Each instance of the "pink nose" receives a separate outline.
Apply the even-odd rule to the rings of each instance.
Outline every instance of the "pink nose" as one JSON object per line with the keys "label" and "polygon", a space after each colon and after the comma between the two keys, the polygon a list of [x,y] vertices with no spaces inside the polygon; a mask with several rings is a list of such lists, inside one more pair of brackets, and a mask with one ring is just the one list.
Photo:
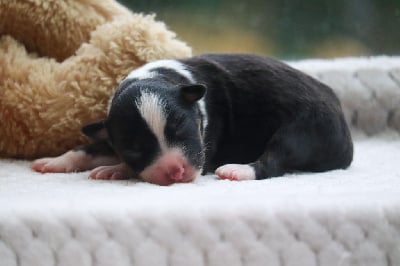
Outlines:
{"label": "pink nose", "polygon": [[174,165],[170,167],[168,171],[168,176],[170,180],[176,181],[180,181],[184,178],[183,177],[185,170],[183,166],[179,165]]}
{"label": "pink nose", "polygon": [[192,167],[188,162],[186,157],[183,154],[183,152],[177,149],[173,149],[165,152],[152,164],[143,171],[140,175],[144,180],[154,184],[165,185],[170,185],[174,183],[185,183],[193,181],[197,174],[197,170]]}

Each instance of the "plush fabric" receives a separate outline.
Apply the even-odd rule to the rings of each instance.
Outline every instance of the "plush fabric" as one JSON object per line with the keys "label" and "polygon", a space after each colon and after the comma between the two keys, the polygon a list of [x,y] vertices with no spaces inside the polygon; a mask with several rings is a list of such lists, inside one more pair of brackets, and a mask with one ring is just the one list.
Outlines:
{"label": "plush fabric", "polygon": [[268,180],[235,182],[218,180],[213,175],[201,177],[191,184],[177,184],[165,187],[134,181],[96,181],[87,179],[87,173],[38,175],[29,169],[29,162],[0,160],[0,265],[174,265],[294,265],[298,266],[327,265],[400,265],[400,173],[398,169],[400,158],[400,138],[386,137],[356,140],[354,162],[349,169],[316,174],[305,173],[288,175]]}
{"label": "plush fabric", "polygon": [[74,147],[87,141],[79,131],[80,127],[84,124],[104,117],[108,100],[119,82],[124,77],[133,69],[147,62],[159,59],[191,56],[191,49],[183,42],[177,40],[175,33],[167,29],[164,23],[156,21],[154,17],[132,13],[113,0],[70,0],[66,1],[30,0],[0,0],[0,157],[33,158],[45,156],[58,155]]}

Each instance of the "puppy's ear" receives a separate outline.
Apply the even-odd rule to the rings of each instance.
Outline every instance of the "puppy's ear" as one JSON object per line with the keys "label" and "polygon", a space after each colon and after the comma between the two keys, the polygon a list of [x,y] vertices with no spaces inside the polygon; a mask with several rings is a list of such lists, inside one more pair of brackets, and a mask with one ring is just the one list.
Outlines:
{"label": "puppy's ear", "polygon": [[193,103],[199,100],[205,95],[206,91],[206,86],[201,84],[193,84],[189,85],[182,85],[180,88],[180,94],[181,96],[186,102]]}
{"label": "puppy's ear", "polygon": [[101,121],[94,122],[86,125],[81,128],[82,133],[91,138],[97,140],[103,140],[108,139],[108,134],[106,129],[104,125],[104,120],[99,120]]}

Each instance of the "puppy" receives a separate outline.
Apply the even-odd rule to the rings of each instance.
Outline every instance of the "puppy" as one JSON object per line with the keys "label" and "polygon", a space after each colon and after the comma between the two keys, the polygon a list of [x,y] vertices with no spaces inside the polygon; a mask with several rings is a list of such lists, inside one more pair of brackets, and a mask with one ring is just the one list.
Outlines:
{"label": "puppy", "polygon": [[79,147],[58,157],[40,159],[33,162],[32,168],[39,172],[66,172],[91,170],[90,177],[94,179],[120,179],[139,177],[146,181],[161,185],[169,185],[176,182],[190,182],[200,174],[214,171],[221,179],[240,180],[262,179],[279,176],[291,171],[302,171],[317,172],[349,167],[353,156],[353,146],[351,136],[343,115],[340,103],[332,89],[307,75],[283,63],[270,58],[247,54],[206,54],[186,59],[155,61],[133,71],[120,84],[110,102],[107,119],[83,126],[82,132],[95,141],[90,145]]}

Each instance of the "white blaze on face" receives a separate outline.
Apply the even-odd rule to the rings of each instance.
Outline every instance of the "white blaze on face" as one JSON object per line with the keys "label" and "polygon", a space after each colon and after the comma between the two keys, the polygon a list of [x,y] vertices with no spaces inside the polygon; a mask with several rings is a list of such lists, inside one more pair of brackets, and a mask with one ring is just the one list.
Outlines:
{"label": "white blaze on face", "polygon": [[168,147],[166,141],[164,133],[166,123],[165,102],[163,102],[157,94],[149,92],[142,92],[142,94],[136,102],[137,107],[142,117],[156,137],[161,148],[161,155],[151,164],[142,171],[140,175],[143,179],[149,182],[161,185],[169,185],[178,182],[190,182],[196,178],[200,174],[200,170],[191,166],[184,154],[182,147]]}
{"label": "white blaze on face", "polygon": [[[156,78],[158,73],[153,70],[160,68],[168,69],[174,71],[178,74],[186,78],[191,84],[195,84],[196,81],[192,74],[190,70],[188,70],[186,65],[176,60],[168,59],[160,60],[151,62],[144,65],[134,70],[127,76],[125,80],[134,79],[139,79],[137,80],[145,79]],[[198,102],[200,111],[203,117],[203,128],[206,129],[208,124],[208,114],[205,105],[204,98]],[[109,100],[109,107],[111,103],[111,99]]]}
{"label": "white blaze on face", "polygon": [[165,106],[163,102],[159,97],[159,96],[153,93],[147,92],[143,92],[139,99],[137,100],[136,104],[139,111],[142,117],[145,121],[158,140],[161,148],[164,151],[167,147],[164,132],[166,121]]}

